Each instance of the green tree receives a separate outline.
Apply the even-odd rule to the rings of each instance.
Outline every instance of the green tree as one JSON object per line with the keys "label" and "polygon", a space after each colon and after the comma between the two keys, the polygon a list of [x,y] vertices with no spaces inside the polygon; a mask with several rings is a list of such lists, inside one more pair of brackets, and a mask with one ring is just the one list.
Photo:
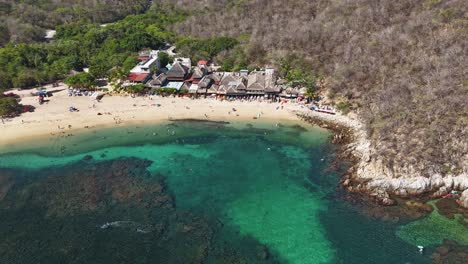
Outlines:
{"label": "green tree", "polygon": [[134,94],[138,94],[142,93],[145,89],[145,88],[144,84],[134,84],[136,85],[132,85],[127,87],[127,91]]}
{"label": "green tree", "polygon": [[[39,84],[54,82],[67,76],[71,70],[80,71],[84,68],[89,68],[91,74],[95,77],[106,77],[110,74],[110,70],[116,66],[121,66],[126,73],[138,62],[136,52],[146,48],[157,49],[163,45],[165,39],[174,38],[175,34],[167,30],[168,25],[183,19],[186,14],[160,6],[153,8],[144,14],[128,16],[105,27],[90,22],[90,18],[98,19],[99,15],[88,17],[82,8],[65,8],[54,14],[62,13],[74,17],[70,22],[57,27],[57,32],[54,42],[50,43],[15,44],[11,43],[0,49],[0,89],[15,87],[27,87]],[[95,84],[91,78],[79,79],[85,76],[69,77],[67,83],[74,87],[90,88]],[[101,12],[103,6],[99,6]]]}
{"label": "green tree", "polygon": [[113,68],[109,71],[108,79],[113,82],[115,82],[122,79],[126,76],[126,71],[121,67],[117,66]]}
{"label": "green tree", "polygon": [[76,88],[78,88],[89,89],[94,87],[96,79],[95,78],[92,74],[88,73],[80,73],[73,76],[67,77],[64,81],[64,83],[71,87]]}
{"label": "green tree", "polygon": [[32,87],[36,85],[37,85],[37,81],[36,77],[31,70],[24,69],[19,71],[18,71],[17,75],[14,77],[12,82],[14,87],[26,88],[27,87]]}
{"label": "green tree", "polygon": [[161,68],[163,68],[167,66],[168,64],[173,62],[173,59],[168,53],[164,52],[160,52],[159,51],[158,56],[160,60],[160,64]]}
{"label": "green tree", "polygon": [[138,58],[134,55],[127,57],[124,62],[123,61],[122,68],[123,72],[127,73],[139,62]]}
{"label": "green tree", "polygon": [[16,113],[20,105],[19,105],[18,101],[14,98],[9,97],[5,97],[2,95],[4,94],[0,95],[0,118],[2,119],[2,123],[4,122],[3,120],[5,117],[13,114]]}
{"label": "green tree", "polygon": [[12,87],[11,75],[9,73],[0,71],[0,93],[4,90],[5,90]]}

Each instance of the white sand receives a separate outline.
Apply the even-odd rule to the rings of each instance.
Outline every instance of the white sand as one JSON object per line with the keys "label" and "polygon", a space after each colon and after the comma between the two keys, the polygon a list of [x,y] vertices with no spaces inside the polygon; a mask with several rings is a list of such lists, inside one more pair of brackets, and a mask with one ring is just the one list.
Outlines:
{"label": "white sand", "polygon": [[[104,96],[101,102],[97,102],[90,97],[69,97],[65,85],[49,90],[62,90],[55,93],[52,97],[46,98],[49,102],[39,105],[36,97],[31,95],[32,90],[20,91],[12,91],[22,96],[21,104],[36,106],[35,112],[22,114],[21,116],[6,120],[4,124],[0,123],[0,145],[3,145],[47,135],[58,131],[59,127],[71,128],[73,130],[83,129],[87,127],[100,127],[123,126],[135,123],[156,123],[176,119],[183,119],[187,118],[202,119],[217,121],[248,121],[252,122],[266,120],[275,122],[288,120],[295,121],[299,120],[293,111],[298,110],[299,106],[294,103],[285,103],[282,110],[279,103],[236,101],[231,102],[212,99],[199,99],[164,97],[153,97],[153,101],[146,97]],[[80,112],[69,112],[70,105],[76,107]],[[260,118],[254,120],[259,114]]]}

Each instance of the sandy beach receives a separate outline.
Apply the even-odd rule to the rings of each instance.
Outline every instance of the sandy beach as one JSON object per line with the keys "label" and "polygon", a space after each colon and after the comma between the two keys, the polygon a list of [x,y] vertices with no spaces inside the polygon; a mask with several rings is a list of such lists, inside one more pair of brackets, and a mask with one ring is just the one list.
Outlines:
{"label": "sandy beach", "polygon": [[[10,119],[6,119],[4,123],[0,123],[2,135],[0,139],[0,145],[4,145],[48,135],[55,133],[63,129],[73,131],[91,128],[122,126],[141,123],[155,123],[178,119],[202,119],[214,121],[263,121],[267,120],[275,122],[299,120],[294,112],[302,107],[294,103],[285,103],[282,108],[280,103],[273,103],[253,101],[222,101],[211,98],[201,99],[192,99],[185,97],[162,97],[158,96],[150,97],[111,96],[107,95],[99,102],[88,96],[80,96],[70,97],[65,86],[47,89],[54,92],[52,97],[46,97],[47,103],[39,105],[36,97],[31,95],[32,90],[12,91],[20,95],[22,104],[36,107],[35,112],[25,113],[20,116]],[[71,112],[67,109],[71,106],[77,108],[79,112]]]}

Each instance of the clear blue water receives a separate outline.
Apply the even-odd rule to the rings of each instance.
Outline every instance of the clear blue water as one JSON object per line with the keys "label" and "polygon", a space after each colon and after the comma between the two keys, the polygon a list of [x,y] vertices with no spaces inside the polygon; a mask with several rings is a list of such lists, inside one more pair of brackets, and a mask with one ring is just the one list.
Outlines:
{"label": "clear blue water", "polygon": [[[430,263],[429,255],[419,253],[414,242],[417,236],[426,236],[420,232],[412,236],[412,228],[367,218],[335,194],[339,179],[336,171],[327,170],[336,151],[329,141],[328,131],[306,125],[298,126],[263,123],[254,126],[240,123],[227,126],[222,124],[186,122],[173,124],[105,129],[68,137],[50,137],[37,142],[27,142],[1,149],[0,170],[4,186],[14,183],[0,203],[0,236],[5,239],[0,245],[0,263],[23,263],[56,263],[149,263],[410,263]],[[119,220],[122,225],[108,229],[101,229],[102,224]],[[118,161],[126,158],[122,173]],[[158,190],[161,181],[166,187],[164,193]],[[17,254],[36,257],[14,259]],[[49,258],[60,251],[56,261]],[[154,203],[144,203],[148,198]]]}

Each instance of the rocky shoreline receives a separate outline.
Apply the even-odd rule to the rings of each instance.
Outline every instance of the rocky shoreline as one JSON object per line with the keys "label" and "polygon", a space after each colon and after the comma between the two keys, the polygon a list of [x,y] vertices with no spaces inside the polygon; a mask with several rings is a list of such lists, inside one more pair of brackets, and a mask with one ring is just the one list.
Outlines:
{"label": "rocky shoreline", "polygon": [[397,203],[395,197],[403,198],[418,197],[423,196],[432,199],[436,199],[455,191],[458,204],[464,208],[468,208],[468,173],[462,173],[459,175],[446,175],[434,174],[429,177],[425,177],[420,174],[415,167],[395,168],[390,168],[381,160],[377,158],[372,158],[374,151],[361,122],[357,119],[339,114],[333,115],[320,113],[306,109],[301,109],[295,112],[301,118],[307,122],[332,130],[334,133],[332,143],[341,145],[341,152],[340,157],[352,162],[352,165],[341,181],[344,187],[349,191],[353,193],[365,193],[377,201],[380,205],[394,205]]}

